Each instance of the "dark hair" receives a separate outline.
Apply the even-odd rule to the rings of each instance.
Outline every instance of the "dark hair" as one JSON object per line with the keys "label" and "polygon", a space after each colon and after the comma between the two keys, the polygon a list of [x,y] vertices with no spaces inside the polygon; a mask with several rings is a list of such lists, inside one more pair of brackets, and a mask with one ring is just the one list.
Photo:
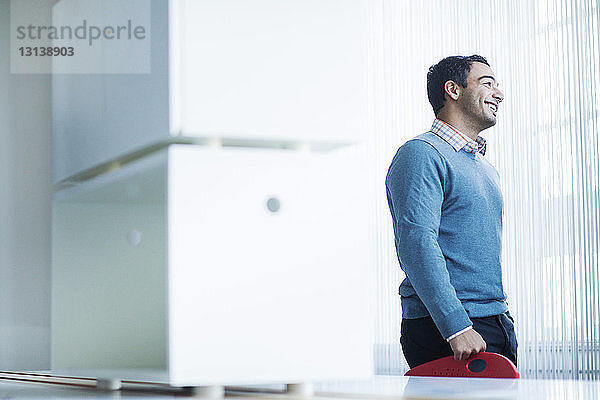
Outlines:
{"label": "dark hair", "polygon": [[467,87],[467,77],[470,71],[473,62],[480,62],[489,66],[488,61],[483,57],[479,55],[473,55],[469,56],[452,56],[444,58],[436,64],[430,67],[427,74],[427,92],[429,101],[432,106],[436,116],[444,105],[445,99],[445,95],[444,86],[447,81],[451,80],[463,87]]}

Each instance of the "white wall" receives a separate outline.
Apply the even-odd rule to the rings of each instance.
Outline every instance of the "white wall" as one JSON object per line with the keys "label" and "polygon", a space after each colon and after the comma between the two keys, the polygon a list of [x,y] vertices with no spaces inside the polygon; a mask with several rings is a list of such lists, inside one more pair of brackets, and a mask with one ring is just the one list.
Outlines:
{"label": "white wall", "polygon": [[10,75],[9,47],[10,43],[10,0],[0,0],[0,324],[0,370],[19,369],[47,369],[50,363],[50,238],[51,164],[50,160],[51,120],[49,75]]}

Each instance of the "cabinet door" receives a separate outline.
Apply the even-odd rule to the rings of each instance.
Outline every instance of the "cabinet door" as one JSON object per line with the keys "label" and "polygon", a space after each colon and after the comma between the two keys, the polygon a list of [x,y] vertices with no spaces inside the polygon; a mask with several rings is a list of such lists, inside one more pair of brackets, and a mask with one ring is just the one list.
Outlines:
{"label": "cabinet door", "polygon": [[366,38],[365,29],[367,14],[364,0],[321,0],[299,1],[264,0],[241,1],[231,0],[216,1],[172,0],[171,11],[172,131],[180,131],[189,136],[214,136],[236,138],[337,142],[354,142],[366,134]]}
{"label": "cabinet door", "polygon": [[169,235],[169,332],[170,372],[172,383],[178,385],[192,385],[245,382],[291,381],[366,376],[370,375],[371,345],[368,332],[371,321],[368,315],[368,273],[366,208],[361,194],[364,190],[363,172],[356,158],[342,153],[307,154],[272,150],[213,150],[189,146],[171,146],[169,154],[169,186],[168,213]]}

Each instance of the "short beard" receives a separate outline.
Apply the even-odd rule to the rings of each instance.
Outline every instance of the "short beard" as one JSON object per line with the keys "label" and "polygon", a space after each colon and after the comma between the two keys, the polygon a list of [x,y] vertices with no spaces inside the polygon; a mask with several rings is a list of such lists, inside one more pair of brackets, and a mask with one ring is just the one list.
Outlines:
{"label": "short beard", "polygon": [[483,115],[477,107],[473,107],[470,102],[468,107],[465,111],[466,115],[474,116],[472,121],[474,129],[475,128],[480,132],[493,126],[496,124],[497,120],[496,118],[488,118],[484,112]]}

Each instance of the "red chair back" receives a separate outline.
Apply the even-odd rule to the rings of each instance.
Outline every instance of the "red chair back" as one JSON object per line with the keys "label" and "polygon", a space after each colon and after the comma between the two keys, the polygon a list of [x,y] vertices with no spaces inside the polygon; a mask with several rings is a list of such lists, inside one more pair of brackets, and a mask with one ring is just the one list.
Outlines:
{"label": "red chair back", "polygon": [[507,358],[499,354],[486,352],[481,352],[466,360],[457,361],[451,356],[431,361],[413,368],[408,371],[405,376],[453,377],[471,377],[494,378],[509,378],[518,379],[520,375],[514,364]]}

